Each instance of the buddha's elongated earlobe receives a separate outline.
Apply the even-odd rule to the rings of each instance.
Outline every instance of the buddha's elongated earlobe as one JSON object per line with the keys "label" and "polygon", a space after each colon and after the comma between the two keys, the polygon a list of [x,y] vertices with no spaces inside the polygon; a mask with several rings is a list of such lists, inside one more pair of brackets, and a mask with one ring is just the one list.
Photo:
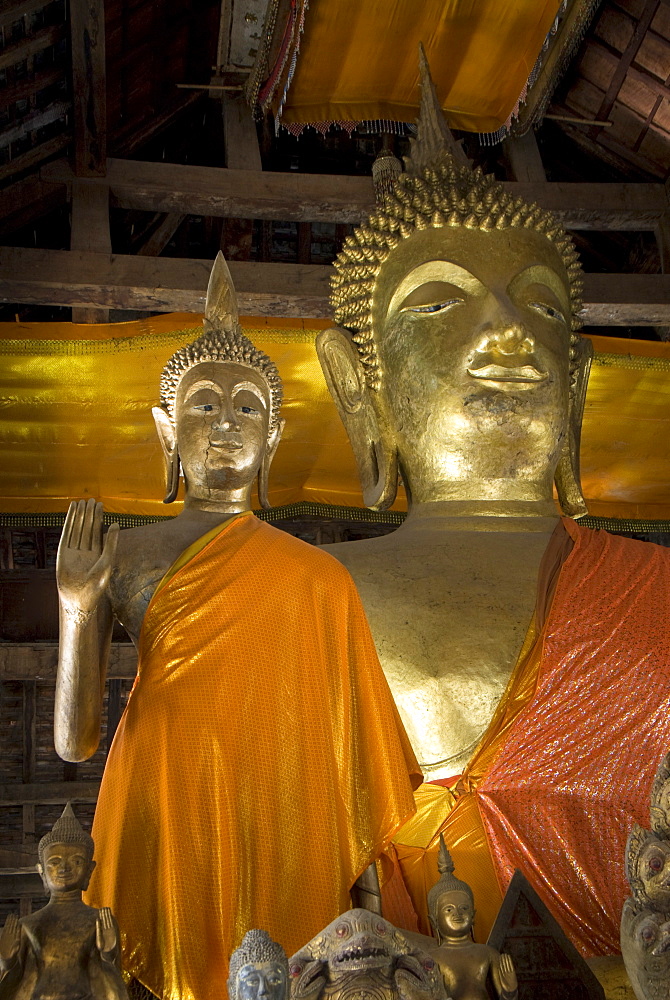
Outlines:
{"label": "buddha's elongated earlobe", "polygon": [[570,394],[570,405],[567,431],[554,477],[558,496],[559,505],[564,515],[575,518],[580,517],[588,513],[581,487],[579,467],[581,427],[587,388],[593,353],[592,342],[583,336],[573,348],[577,365]]}
{"label": "buddha's elongated earlobe", "polygon": [[258,475],[258,493],[260,505],[264,509],[270,509],[271,505],[268,499],[268,487],[270,467],[282,435],[285,425],[285,419],[279,419],[276,426],[269,436],[267,446],[260,465]]}
{"label": "buddha's elongated earlobe", "polygon": [[390,506],[396,498],[398,482],[398,460],[396,448],[383,434],[373,398],[374,392],[366,382],[364,370],[348,330],[336,327],[321,332],[316,341],[316,349],[328,387],[346,430],[356,459],[365,505],[373,510],[383,510]]}
{"label": "buddha's elongated earlobe", "polygon": [[163,502],[167,504],[172,503],[177,497],[179,486],[180,462],[174,427],[166,411],[161,407],[153,407],[152,411],[165,462],[166,478],[166,492]]}

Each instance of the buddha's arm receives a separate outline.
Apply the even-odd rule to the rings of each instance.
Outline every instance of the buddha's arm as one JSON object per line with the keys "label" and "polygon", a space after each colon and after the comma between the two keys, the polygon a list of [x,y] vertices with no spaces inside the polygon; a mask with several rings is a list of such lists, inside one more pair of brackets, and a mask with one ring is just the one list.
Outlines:
{"label": "buddha's arm", "polygon": [[118,526],[112,525],[102,546],[102,505],[90,500],[71,504],[65,523],[58,551],[57,570],[60,610],[59,658],[55,700],[54,735],[56,751],[65,761],[84,761],[96,751],[99,741],[105,675],[111,639],[112,613],[107,591],[118,537]]}

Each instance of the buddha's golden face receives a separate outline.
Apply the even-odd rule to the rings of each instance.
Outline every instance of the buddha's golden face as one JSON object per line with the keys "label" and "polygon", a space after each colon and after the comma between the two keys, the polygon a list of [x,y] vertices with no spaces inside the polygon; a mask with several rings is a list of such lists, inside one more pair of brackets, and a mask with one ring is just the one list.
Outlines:
{"label": "buddha's golden face", "polygon": [[547,239],[534,231],[509,229],[484,232],[461,227],[423,230],[400,242],[382,266],[373,297],[373,329],[382,372],[379,410],[392,428],[405,475],[415,499],[429,498],[437,481],[451,483],[510,479],[551,482],[567,426],[569,399],[570,301],[567,277],[557,251]]}
{"label": "buddha's golden face", "polygon": [[467,892],[460,890],[454,890],[443,893],[439,898],[436,906],[437,928],[442,937],[465,937],[469,936],[475,916],[473,904]]}
{"label": "buddha's golden face", "polygon": [[65,844],[55,843],[47,846],[44,852],[41,865],[41,871],[46,888],[53,893],[71,892],[75,890],[84,891],[87,887],[95,864],[90,860],[84,847],[78,844]]}
{"label": "buddha's golden face", "polygon": [[252,482],[257,474],[267,446],[270,414],[270,392],[264,378],[248,366],[227,362],[203,362],[190,369],[180,382],[175,403],[175,420],[178,450],[187,483],[205,486],[211,489],[238,489]]}

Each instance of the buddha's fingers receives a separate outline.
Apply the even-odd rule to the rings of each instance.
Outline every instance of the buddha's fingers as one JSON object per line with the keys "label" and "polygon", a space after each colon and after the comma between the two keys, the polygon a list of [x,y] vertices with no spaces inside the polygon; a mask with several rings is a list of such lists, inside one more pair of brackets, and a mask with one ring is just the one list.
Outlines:
{"label": "buddha's fingers", "polygon": [[61,546],[68,547],[71,543],[71,539],[77,508],[77,501],[71,501],[69,505],[64,524],[60,544]]}
{"label": "buddha's fingers", "polygon": [[99,547],[96,547],[94,531],[97,508],[98,504],[92,497],[86,503],[84,513],[80,543],[81,550],[95,550],[99,551]]}
{"label": "buddha's fingers", "polygon": [[107,907],[103,907],[100,911],[101,920],[104,928],[113,928],[113,923],[111,909]]}

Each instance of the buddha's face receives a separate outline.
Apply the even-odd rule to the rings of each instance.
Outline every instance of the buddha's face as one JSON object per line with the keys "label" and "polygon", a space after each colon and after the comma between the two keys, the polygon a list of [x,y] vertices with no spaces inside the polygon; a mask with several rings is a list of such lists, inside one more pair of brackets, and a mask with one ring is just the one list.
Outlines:
{"label": "buddha's face", "polygon": [[670,843],[653,837],[647,841],[641,852],[638,862],[638,874],[642,881],[646,895],[654,907],[665,912],[670,911]]}
{"label": "buddha's face", "polygon": [[69,892],[75,890],[85,891],[95,864],[88,857],[86,850],[82,845],[53,843],[44,850],[41,867],[41,872],[45,884],[50,893],[56,893]]}
{"label": "buddha's face", "polygon": [[227,362],[204,362],[187,371],[179,385],[175,402],[175,417],[177,444],[187,486],[197,485],[212,490],[235,490],[247,486],[255,478],[267,447],[270,415],[270,391],[264,378],[250,367]]}
{"label": "buddha's face", "polygon": [[475,914],[472,901],[467,892],[460,890],[453,890],[442,894],[438,899],[436,908],[437,928],[442,938],[469,937]]}
{"label": "buddha's face", "polygon": [[287,988],[287,980],[285,970],[280,963],[272,962],[254,964],[247,964],[240,969],[237,981],[238,985],[237,992],[238,1000],[284,1000]]}
{"label": "buddha's face", "polygon": [[479,231],[461,227],[423,230],[400,242],[383,264],[375,287],[372,312],[374,334],[382,371],[379,405],[382,420],[392,428],[403,471],[414,499],[431,499],[436,483],[445,483],[458,498],[460,482],[494,483],[510,479],[539,483],[550,490],[568,420],[570,323],[569,286],[561,258],[548,239],[530,230]]}

